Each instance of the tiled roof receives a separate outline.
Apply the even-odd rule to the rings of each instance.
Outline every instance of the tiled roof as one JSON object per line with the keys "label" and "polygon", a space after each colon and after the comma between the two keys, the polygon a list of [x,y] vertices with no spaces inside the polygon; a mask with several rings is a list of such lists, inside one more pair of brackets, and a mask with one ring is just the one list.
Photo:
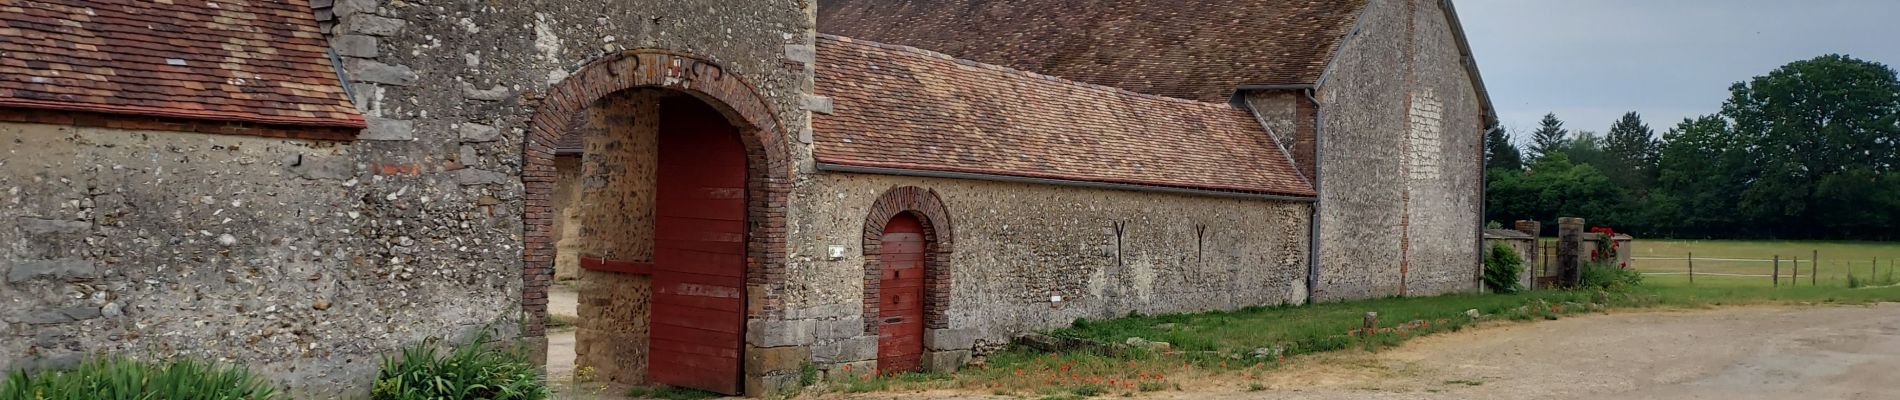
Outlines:
{"label": "tiled roof", "polygon": [[335,72],[307,0],[0,0],[0,107],[65,110],[173,118],[339,128],[362,128],[365,122],[350,102]]}
{"label": "tiled roof", "polygon": [[918,49],[822,35],[817,39],[816,92],[833,99],[832,113],[813,113],[815,157],[821,163],[865,167],[934,171],[1311,197],[1314,192],[1248,111],[1223,103],[1206,103],[1137,93],[969,61]]}
{"label": "tiled roof", "polygon": [[1213,102],[1226,101],[1239,85],[1313,84],[1317,81],[1365,4],[1365,0],[939,0],[821,0],[817,11],[820,32],[934,50],[958,57],[1151,94]]}

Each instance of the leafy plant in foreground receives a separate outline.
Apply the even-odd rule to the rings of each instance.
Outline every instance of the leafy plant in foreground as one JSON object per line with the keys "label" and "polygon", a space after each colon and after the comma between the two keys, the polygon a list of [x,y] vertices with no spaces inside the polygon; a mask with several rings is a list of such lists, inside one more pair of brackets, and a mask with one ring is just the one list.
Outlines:
{"label": "leafy plant in foreground", "polygon": [[541,369],[529,362],[524,354],[518,351],[491,348],[483,345],[490,337],[485,331],[471,342],[454,348],[447,355],[439,354],[435,347],[426,345],[415,346],[404,349],[399,357],[384,357],[371,397],[377,400],[493,399],[500,400],[540,400],[548,397],[548,391],[542,378]]}
{"label": "leafy plant in foreground", "polygon": [[1515,250],[1503,244],[1493,246],[1485,256],[1483,276],[1483,282],[1487,289],[1495,293],[1515,293],[1523,289],[1522,285],[1519,279],[1524,270],[1523,260]]}
{"label": "leafy plant in foreground", "polygon": [[0,400],[117,400],[121,399],[210,400],[262,400],[276,398],[276,388],[266,380],[240,367],[221,365],[186,359],[164,362],[146,362],[117,357],[88,359],[72,369],[31,372],[15,371],[8,374],[4,383],[0,383]]}

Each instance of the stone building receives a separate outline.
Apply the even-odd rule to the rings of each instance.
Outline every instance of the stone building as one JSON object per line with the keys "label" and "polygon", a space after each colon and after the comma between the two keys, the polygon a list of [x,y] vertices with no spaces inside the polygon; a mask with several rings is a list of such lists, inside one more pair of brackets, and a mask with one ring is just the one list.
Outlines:
{"label": "stone building", "polygon": [[1483,176],[1480,133],[1495,117],[1451,2],[1407,0],[1129,1],[1036,0],[999,2],[977,0],[827,0],[818,9],[819,29],[826,33],[940,51],[959,57],[1144,93],[1212,103],[1228,103],[1255,113],[1318,192],[1312,291],[1318,300],[1429,294],[1472,289],[1479,256]]}
{"label": "stone building", "polygon": [[[285,384],[296,398],[364,397],[380,356],[406,346],[490,331],[531,344],[544,340],[548,285],[557,264],[572,265],[580,289],[579,360],[611,381],[763,395],[797,381],[798,370],[948,369],[1019,334],[1089,318],[1472,289],[1477,267],[1480,131],[1490,112],[1448,1],[1119,2],[1113,5],[995,2],[623,1],[445,2],[376,0],[0,1],[0,269],[0,369],[59,366],[94,352],[239,361]],[[932,37],[932,28],[970,38],[1022,37],[1015,48],[1055,56],[1034,60]]]}

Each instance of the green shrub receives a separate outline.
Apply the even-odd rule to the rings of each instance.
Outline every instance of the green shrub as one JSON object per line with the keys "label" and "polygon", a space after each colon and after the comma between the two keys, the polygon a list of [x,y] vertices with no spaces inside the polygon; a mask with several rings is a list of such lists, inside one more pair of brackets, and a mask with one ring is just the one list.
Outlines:
{"label": "green shrub", "polygon": [[1485,257],[1483,275],[1482,279],[1487,289],[1495,293],[1515,293],[1523,289],[1520,279],[1524,269],[1523,260],[1513,248],[1502,244],[1493,246]]}
{"label": "green shrub", "polygon": [[434,346],[422,345],[404,349],[399,357],[385,357],[371,396],[377,400],[495,399],[500,400],[540,400],[548,397],[548,391],[542,378],[542,369],[528,361],[526,355],[521,352],[486,347],[481,343],[488,342],[489,335],[484,333],[468,344],[454,348],[449,354],[439,355]]}
{"label": "green shrub", "polygon": [[164,362],[146,362],[116,357],[88,359],[75,368],[66,370],[48,370],[31,373],[16,371],[8,374],[5,382],[0,384],[0,400],[65,400],[161,399],[170,400],[225,399],[259,400],[276,398],[276,388],[267,381],[239,367],[214,364],[187,359]]}
{"label": "green shrub", "polygon": [[1621,291],[1633,288],[1641,284],[1643,277],[1641,273],[1633,269],[1620,268],[1606,263],[1591,263],[1582,266],[1581,288],[1588,289],[1600,289],[1608,291]]}

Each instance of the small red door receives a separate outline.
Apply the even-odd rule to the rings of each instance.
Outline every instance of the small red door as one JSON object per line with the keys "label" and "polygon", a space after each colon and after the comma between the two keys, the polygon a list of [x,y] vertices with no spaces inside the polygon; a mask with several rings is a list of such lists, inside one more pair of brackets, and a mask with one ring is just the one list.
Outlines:
{"label": "small red door", "polygon": [[879,339],[877,367],[880,372],[887,373],[916,371],[920,369],[923,346],[925,278],[925,238],[921,223],[910,214],[900,214],[886,224],[879,246],[881,273],[879,288]]}
{"label": "small red door", "polygon": [[726,394],[739,394],[741,387],[741,348],[743,334],[746,186],[746,154],[737,132],[719,113],[699,101],[681,96],[663,102],[659,138],[654,263],[650,323],[648,376],[652,383],[706,390]]}

